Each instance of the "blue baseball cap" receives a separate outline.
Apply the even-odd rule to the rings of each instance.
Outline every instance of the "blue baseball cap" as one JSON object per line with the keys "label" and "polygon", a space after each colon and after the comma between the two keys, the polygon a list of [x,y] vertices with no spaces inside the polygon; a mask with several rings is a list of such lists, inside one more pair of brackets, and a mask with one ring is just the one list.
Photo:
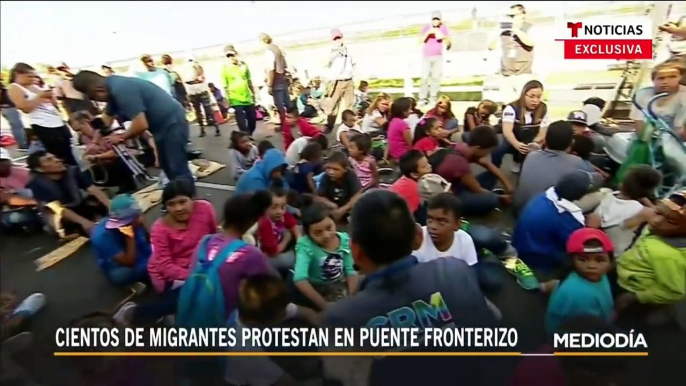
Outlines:
{"label": "blue baseball cap", "polygon": [[136,200],[131,195],[125,194],[115,196],[112,200],[111,199],[109,218],[105,226],[108,229],[117,229],[129,225],[138,219],[142,213],[142,212]]}

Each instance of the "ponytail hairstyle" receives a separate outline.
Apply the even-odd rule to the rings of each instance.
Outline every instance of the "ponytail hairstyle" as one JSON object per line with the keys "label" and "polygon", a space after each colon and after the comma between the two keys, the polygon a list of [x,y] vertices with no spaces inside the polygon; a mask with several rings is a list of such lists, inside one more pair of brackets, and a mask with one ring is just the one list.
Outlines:
{"label": "ponytail hairstyle", "polygon": [[413,139],[413,145],[423,138],[429,137],[429,132],[435,123],[438,119],[434,117],[423,117],[417,124],[415,128]]}
{"label": "ponytail hairstyle", "polygon": [[223,210],[223,229],[232,229],[241,235],[246,233],[264,214],[271,205],[272,200],[272,196],[270,192],[265,190],[259,190],[255,192],[243,194],[235,195],[228,199],[225,204]]}

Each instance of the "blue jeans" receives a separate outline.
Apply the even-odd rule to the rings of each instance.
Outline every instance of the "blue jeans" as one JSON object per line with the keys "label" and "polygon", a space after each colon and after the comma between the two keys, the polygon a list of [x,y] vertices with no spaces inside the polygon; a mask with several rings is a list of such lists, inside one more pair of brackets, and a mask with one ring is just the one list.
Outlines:
{"label": "blue jeans", "polygon": [[518,152],[507,140],[503,138],[491,155],[491,161],[495,166],[499,168],[502,164],[505,155],[509,154],[514,155]]}
{"label": "blue jeans", "polygon": [[138,282],[145,283],[149,283],[149,278],[147,270],[147,265],[143,265],[142,267],[135,267],[117,266],[110,269],[106,274],[107,278],[110,282],[112,284],[119,287],[125,287]]}
{"label": "blue jeans", "polygon": [[15,140],[20,148],[26,148],[28,144],[24,129],[24,125],[19,112],[16,107],[5,107],[1,109],[2,114],[7,120],[10,125],[12,134]]}
{"label": "blue jeans", "polygon": [[239,130],[248,133],[249,135],[253,134],[256,128],[256,113],[254,105],[233,105],[236,120]]}
{"label": "blue jeans", "polygon": [[497,194],[490,192],[484,192],[476,193],[469,191],[466,187],[462,187],[457,195],[463,206],[463,216],[485,216],[498,207],[500,203],[500,199]]}
{"label": "blue jeans", "polygon": [[499,256],[506,252],[508,248],[508,243],[504,236],[500,232],[495,229],[482,225],[470,223],[467,228],[467,232],[472,238],[479,257],[482,257],[482,250],[486,250],[494,255]]}
{"label": "blue jeans", "polygon": [[171,181],[181,178],[188,179],[192,183],[194,182],[192,174],[188,166],[187,146],[189,135],[189,129],[188,125],[185,121],[176,123],[173,127],[168,128],[165,134],[160,138],[154,137],[155,143],[157,147],[160,165],[167,177]]}
{"label": "blue jeans", "polygon": [[458,128],[459,124],[457,119],[456,118],[452,118],[452,119],[447,120],[444,125],[444,129],[447,130],[454,130]]}
{"label": "blue jeans", "polygon": [[478,282],[483,292],[494,292],[499,290],[502,286],[504,282],[504,278],[502,265],[498,263],[484,262],[479,262],[472,266],[476,272]]}

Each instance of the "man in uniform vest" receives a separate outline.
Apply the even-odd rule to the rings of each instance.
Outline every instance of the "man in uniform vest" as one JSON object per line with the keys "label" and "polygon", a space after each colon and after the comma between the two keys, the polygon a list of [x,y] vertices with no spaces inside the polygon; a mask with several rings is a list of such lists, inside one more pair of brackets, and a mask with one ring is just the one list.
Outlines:
{"label": "man in uniform vest", "polygon": [[206,136],[205,129],[205,124],[210,125],[215,127],[215,136],[220,136],[221,134],[213,113],[211,96],[209,90],[203,68],[192,56],[188,61],[188,65],[186,75],[182,78],[185,80],[186,88],[190,102],[193,107],[196,116],[196,120],[200,127],[200,137]]}
{"label": "man in uniform vest", "polygon": [[499,33],[489,45],[489,50],[495,50],[499,43],[502,51],[500,73],[502,78],[499,82],[500,86],[500,97],[498,102],[508,103],[518,98],[522,87],[531,78],[534,53],[534,43],[530,34],[531,24],[526,21],[526,11],[523,5],[516,4],[511,6],[507,15],[507,20],[502,22]]}

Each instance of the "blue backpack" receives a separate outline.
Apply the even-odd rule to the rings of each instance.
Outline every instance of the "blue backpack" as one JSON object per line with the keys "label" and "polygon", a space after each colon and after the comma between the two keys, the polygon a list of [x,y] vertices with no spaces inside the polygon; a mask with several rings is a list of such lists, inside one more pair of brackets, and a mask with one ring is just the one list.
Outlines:
{"label": "blue backpack", "polygon": [[226,323],[225,299],[218,272],[220,267],[232,253],[233,253],[247,244],[239,239],[233,241],[218,252],[212,261],[208,261],[207,254],[207,245],[212,235],[208,235],[202,239],[197,255],[197,262],[193,270],[180,290],[176,321],[177,326],[198,328],[207,327],[223,327]]}

